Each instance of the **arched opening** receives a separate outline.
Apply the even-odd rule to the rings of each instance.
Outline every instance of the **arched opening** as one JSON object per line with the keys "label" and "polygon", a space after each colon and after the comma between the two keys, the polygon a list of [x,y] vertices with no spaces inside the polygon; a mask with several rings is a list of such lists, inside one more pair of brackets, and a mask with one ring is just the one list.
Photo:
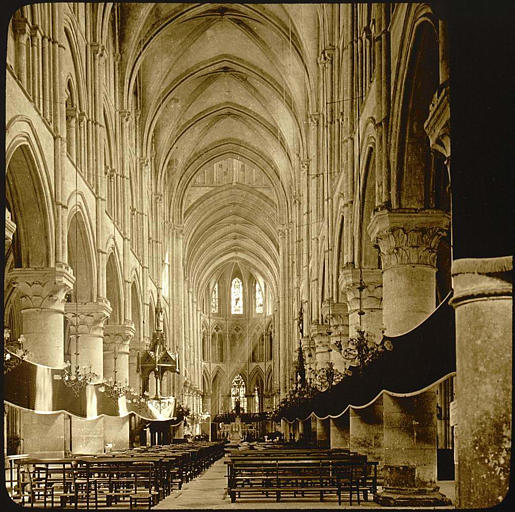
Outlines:
{"label": "arched opening", "polygon": [[141,309],[139,296],[135,282],[133,282],[131,286],[131,316],[135,331],[134,337],[131,339],[129,357],[129,386],[133,388],[139,392],[141,388],[141,380],[138,371],[138,361],[141,349]]}
{"label": "arched opening", "polygon": [[219,371],[213,379],[212,384],[211,407],[212,409],[211,413],[214,417],[214,415],[222,413],[224,408],[223,403],[222,397],[223,383],[223,377]]}
{"label": "arched opening", "polygon": [[115,325],[120,324],[122,317],[121,291],[119,274],[115,259],[114,250],[109,255],[106,267],[106,296],[110,303],[112,310],[110,317],[106,322],[106,324]]}
{"label": "arched opening", "polygon": [[13,238],[14,264],[16,268],[25,267],[46,267],[50,266],[52,251],[53,237],[49,230],[49,214],[45,200],[45,193],[39,175],[36,163],[29,146],[24,144],[18,147],[14,152],[8,164],[6,175],[6,205],[10,212],[13,221],[16,225],[16,231]]}
{"label": "arched opening", "polygon": [[402,128],[399,161],[399,192],[400,207],[407,208],[429,208],[430,188],[430,177],[432,169],[432,161],[429,140],[424,128],[424,124],[428,116],[430,103],[438,86],[439,76],[438,44],[437,37],[433,28],[428,22],[423,22],[417,28],[409,63],[404,102],[404,110],[401,124]]}
{"label": "arched opening", "polygon": [[203,329],[202,332],[202,357],[203,361],[208,361],[209,359],[209,353],[208,340],[207,333],[205,329]]}
{"label": "arched opening", "polygon": [[82,216],[76,213],[73,216],[69,225],[67,237],[68,263],[74,271],[75,281],[71,296],[72,302],[84,303],[89,302],[94,300],[94,282],[93,263],[91,254],[92,252],[88,241],[86,229]]}
{"label": "arched opening", "polygon": [[211,335],[211,360],[214,362],[224,362],[225,357],[224,344],[224,337],[222,331],[219,326],[215,326],[215,327]]}
{"label": "arched opening", "polygon": [[375,158],[374,151],[370,150],[367,155],[366,159],[363,189],[363,196],[361,204],[360,219],[361,223],[360,228],[360,264],[361,268],[376,269],[381,267],[379,250],[373,244],[368,233],[367,229],[374,212],[376,201],[376,187],[375,164]]}
{"label": "arched opening", "polygon": [[78,116],[77,101],[77,97],[71,80],[68,80],[66,90],[66,137],[66,148],[69,158],[75,163],[79,154],[80,149],[80,137],[78,131],[77,120]]}

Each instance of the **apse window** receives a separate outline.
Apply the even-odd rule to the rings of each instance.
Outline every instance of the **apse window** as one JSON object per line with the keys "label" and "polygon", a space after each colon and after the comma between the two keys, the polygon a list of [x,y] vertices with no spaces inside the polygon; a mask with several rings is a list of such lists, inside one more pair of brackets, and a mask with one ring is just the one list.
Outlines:
{"label": "apse window", "polygon": [[242,412],[246,412],[247,408],[246,388],[245,383],[241,375],[239,373],[234,379],[232,383],[231,390],[231,395],[232,409],[235,410],[238,402]]}
{"label": "apse window", "polygon": [[256,309],[256,313],[263,313],[264,304],[263,303],[263,295],[261,287],[257,281],[256,283],[255,295]]}
{"label": "apse window", "polygon": [[211,299],[211,313],[218,313],[218,282],[216,282],[212,292]]}
{"label": "apse window", "polygon": [[242,285],[242,281],[238,278],[234,278],[232,282],[231,289],[231,314],[243,314],[243,308]]}

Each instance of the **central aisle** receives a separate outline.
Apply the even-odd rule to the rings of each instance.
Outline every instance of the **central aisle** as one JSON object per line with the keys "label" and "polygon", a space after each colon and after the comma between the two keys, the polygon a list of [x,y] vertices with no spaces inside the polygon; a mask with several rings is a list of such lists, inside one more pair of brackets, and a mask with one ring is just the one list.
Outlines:
{"label": "central aisle", "polygon": [[[177,509],[306,509],[328,509],[349,508],[348,504],[343,503],[339,507],[335,497],[329,496],[324,502],[311,498],[294,500],[290,499],[282,500],[278,503],[271,499],[255,499],[245,498],[232,504],[226,493],[226,467],[224,463],[224,459],[220,459],[198,477],[188,483],[184,484],[180,491],[174,491],[152,509],[172,510]],[[377,505],[371,501],[352,508],[373,508]]]}

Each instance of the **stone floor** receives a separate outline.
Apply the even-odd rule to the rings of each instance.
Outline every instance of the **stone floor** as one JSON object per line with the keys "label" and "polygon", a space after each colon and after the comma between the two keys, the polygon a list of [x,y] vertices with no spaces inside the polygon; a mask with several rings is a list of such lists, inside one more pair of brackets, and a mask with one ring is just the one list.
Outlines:
{"label": "stone floor", "polygon": [[[339,506],[335,496],[329,496],[322,502],[312,497],[304,499],[299,498],[282,500],[278,504],[273,498],[260,500],[253,498],[245,498],[232,504],[226,492],[226,469],[223,459],[220,459],[201,475],[195,479],[183,485],[181,490],[175,491],[152,509],[165,510],[198,509],[249,509],[253,510],[262,509],[335,509],[342,508],[371,509],[379,506],[373,502],[362,502],[360,506],[355,505],[351,507],[345,501]],[[441,492],[454,501],[454,482],[439,482]],[[440,507],[444,509],[453,507]]]}

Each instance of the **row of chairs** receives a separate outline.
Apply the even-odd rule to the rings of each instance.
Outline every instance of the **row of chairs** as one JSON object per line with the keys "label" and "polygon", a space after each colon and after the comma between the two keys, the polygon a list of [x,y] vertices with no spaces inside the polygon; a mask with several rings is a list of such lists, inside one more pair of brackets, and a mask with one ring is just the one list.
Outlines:
{"label": "row of chairs", "polygon": [[156,447],[146,450],[134,450],[99,456],[77,457],[73,459],[48,460],[25,459],[19,463],[22,477],[19,484],[22,506],[27,501],[32,506],[39,503],[44,507],[57,505],[61,508],[83,506],[96,509],[103,506],[110,507],[119,503],[128,501],[131,509],[143,507],[150,509],[174,489],[180,489],[183,482],[193,478],[223,454],[223,444],[202,442],[202,445],[176,445]]}

